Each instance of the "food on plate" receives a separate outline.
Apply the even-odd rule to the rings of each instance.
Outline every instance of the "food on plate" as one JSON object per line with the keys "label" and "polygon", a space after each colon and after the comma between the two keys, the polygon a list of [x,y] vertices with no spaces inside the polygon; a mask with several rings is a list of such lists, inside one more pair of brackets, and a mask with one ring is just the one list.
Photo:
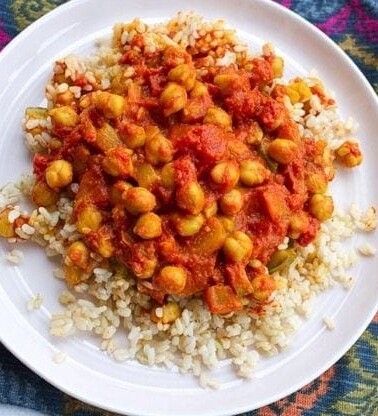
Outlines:
{"label": "food on plate", "polygon": [[[361,214],[354,206],[352,215],[338,212],[328,186],[339,169],[359,166],[364,159],[350,120],[344,123],[338,117],[336,103],[316,76],[284,80],[284,60],[267,43],[260,54],[252,55],[223,21],[207,23],[198,15],[181,13],[166,23],[150,26],[139,20],[115,25],[111,42],[101,43],[95,55],[83,60],[71,55],[57,61],[46,89],[47,106],[27,108],[25,118],[26,143],[33,155],[33,174],[18,187],[37,206],[31,213],[23,212],[11,184],[3,188],[0,218],[0,235],[12,242],[31,239],[45,247],[49,256],[61,258],[61,267],[54,273],[68,284],[60,299],[66,310],[52,317],[51,334],[64,337],[77,330],[90,331],[102,337],[102,348],[118,360],[135,359],[150,365],[161,364],[200,376],[202,384],[209,384],[201,369],[214,367],[220,359],[231,358],[240,376],[247,376],[261,352],[275,353],[288,344],[288,335],[299,326],[299,315],[307,315],[315,295],[334,280],[349,285],[346,269],[356,261],[356,255],[345,256],[335,249],[336,243],[357,229],[369,230],[375,228],[375,208]],[[114,335],[124,332],[123,346]]]}

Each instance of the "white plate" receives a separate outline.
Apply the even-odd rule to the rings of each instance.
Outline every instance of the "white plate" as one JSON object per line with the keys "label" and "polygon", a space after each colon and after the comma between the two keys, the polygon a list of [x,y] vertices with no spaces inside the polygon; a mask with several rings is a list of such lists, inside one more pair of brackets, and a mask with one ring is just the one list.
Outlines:
{"label": "white plate", "polygon": [[[42,250],[25,246],[25,259],[20,267],[10,267],[2,260],[0,267],[0,336],[3,343],[31,369],[62,390],[78,398],[103,408],[130,415],[230,415],[253,409],[274,401],[296,390],[322,373],[347,351],[370,322],[378,306],[377,258],[364,259],[353,272],[358,281],[350,292],[337,288],[320,297],[314,314],[293,339],[293,347],[276,357],[261,361],[252,380],[243,382],[235,378],[227,365],[218,369],[215,374],[223,383],[220,391],[202,390],[193,378],[160,369],[151,369],[135,363],[117,364],[99,351],[93,341],[79,336],[64,340],[51,339],[48,330],[50,313],[59,309],[56,299],[63,286],[51,276],[52,264],[47,261]],[[374,182],[378,175],[378,151],[376,137],[376,121],[378,117],[378,104],[372,89],[353,63],[326,37],[299,17],[274,3],[258,0],[193,0],[189,3],[183,0],[149,0],[107,1],[105,8],[103,0],[76,0],[68,3],[41,19],[23,32],[0,55],[0,173],[1,183],[18,178],[30,165],[29,156],[23,145],[20,123],[25,106],[41,104],[43,97],[43,90],[54,60],[73,51],[82,53],[92,48],[95,39],[108,33],[116,21],[128,20],[136,16],[160,20],[171,16],[178,10],[194,10],[210,18],[225,17],[231,27],[236,27],[255,46],[265,41],[273,42],[286,59],[289,75],[304,73],[316,67],[328,86],[335,90],[343,115],[353,115],[361,124],[359,132],[366,160],[361,168],[344,175],[338,180],[337,197],[339,203],[355,201],[363,207],[378,203],[378,188]],[[40,292],[45,300],[42,309],[31,313],[25,308],[30,296]],[[321,321],[324,315],[332,316],[337,324],[335,331],[327,331]],[[60,365],[54,363],[51,357],[60,350],[67,352],[69,357]],[[377,232],[368,239],[377,247]],[[0,257],[10,248],[2,243]],[[357,244],[361,237],[355,237],[353,242]]]}

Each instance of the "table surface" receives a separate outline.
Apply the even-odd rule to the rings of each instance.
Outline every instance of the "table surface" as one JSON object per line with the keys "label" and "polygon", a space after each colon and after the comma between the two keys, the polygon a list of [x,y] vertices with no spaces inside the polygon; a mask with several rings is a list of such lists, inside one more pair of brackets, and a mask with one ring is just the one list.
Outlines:
{"label": "table surface", "polygon": [[[318,378],[295,393],[266,407],[244,414],[243,416],[280,416],[357,415],[369,416],[378,415],[378,314],[357,342],[337,363]],[[318,27],[334,40],[356,63],[378,93],[378,0],[279,0],[277,2],[301,15]],[[68,396],[53,387],[28,369],[0,344],[0,415],[29,414],[24,409],[30,409],[30,414],[35,414],[32,409],[47,415],[73,415],[77,416],[112,415]],[[45,13],[65,2],[65,0],[0,0],[0,50],[15,36],[27,26]],[[9,406],[19,406],[18,410]]]}

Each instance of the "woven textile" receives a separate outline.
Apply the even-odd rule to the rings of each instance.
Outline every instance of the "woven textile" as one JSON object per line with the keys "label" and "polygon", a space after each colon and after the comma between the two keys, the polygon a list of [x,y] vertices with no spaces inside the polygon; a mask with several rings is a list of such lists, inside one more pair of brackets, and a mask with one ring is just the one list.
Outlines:
{"label": "woven textile", "polygon": [[[244,414],[250,416],[310,416],[329,415],[352,416],[356,415],[371,416],[378,415],[378,317],[377,315],[364,334],[346,355],[320,377],[297,392],[277,402],[263,408]],[[281,0],[277,2],[301,15],[314,24],[332,38],[356,63],[378,93],[378,0]],[[48,415],[73,415],[78,416],[91,415],[110,415],[110,413],[99,410],[70,397],[54,388],[30,371],[0,344],[0,403],[15,405],[37,410]],[[0,50],[28,25],[50,10],[65,2],[64,0],[0,0]]]}

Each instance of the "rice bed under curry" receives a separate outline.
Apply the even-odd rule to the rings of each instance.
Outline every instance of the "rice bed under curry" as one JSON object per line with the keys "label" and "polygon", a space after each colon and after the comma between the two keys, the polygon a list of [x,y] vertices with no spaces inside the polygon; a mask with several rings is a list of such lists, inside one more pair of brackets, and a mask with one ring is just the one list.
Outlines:
{"label": "rice bed under curry", "polygon": [[[317,294],[337,282],[348,288],[354,282],[348,271],[358,260],[357,251],[343,247],[342,242],[359,230],[366,232],[376,228],[376,215],[374,206],[363,212],[353,205],[347,213],[336,208],[326,190],[335,173],[334,158],[339,169],[360,165],[363,156],[354,137],[356,126],[352,120],[340,121],[335,101],[315,75],[283,82],[283,58],[277,57],[271,44],[263,45],[262,55],[252,55],[223,21],[207,23],[199,15],[180,13],[167,23],[149,26],[139,20],[115,26],[112,41],[100,42],[96,54],[84,60],[72,55],[56,62],[51,80],[46,87],[47,108],[28,108],[25,120],[26,144],[34,156],[34,173],[17,184],[6,184],[0,195],[0,234],[12,243],[29,240],[44,246],[48,256],[61,258],[63,267],[53,271],[56,277],[66,280],[68,287],[58,299],[64,308],[51,319],[51,335],[62,337],[84,330],[99,336],[102,349],[119,362],[134,359],[149,365],[162,365],[199,376],[202,386],[218,387],[204,370],[215,368],[220,360],[229,359],[238,376],[249,377],[261,354],[275,354],[290,344],[290,336],[310,313]],[[26,195],[39,207],[30,213],[24,212],[20,205]],[[8,262],[19,263],[22,253],[15,248],[7,256]],[[360,247],[360,255],[375,255],[375,249],[367,243]],[[39,308],[43,299],[38,294],[28,308]],[[325,325],[331,329],[334,323],[325,317]]]}

